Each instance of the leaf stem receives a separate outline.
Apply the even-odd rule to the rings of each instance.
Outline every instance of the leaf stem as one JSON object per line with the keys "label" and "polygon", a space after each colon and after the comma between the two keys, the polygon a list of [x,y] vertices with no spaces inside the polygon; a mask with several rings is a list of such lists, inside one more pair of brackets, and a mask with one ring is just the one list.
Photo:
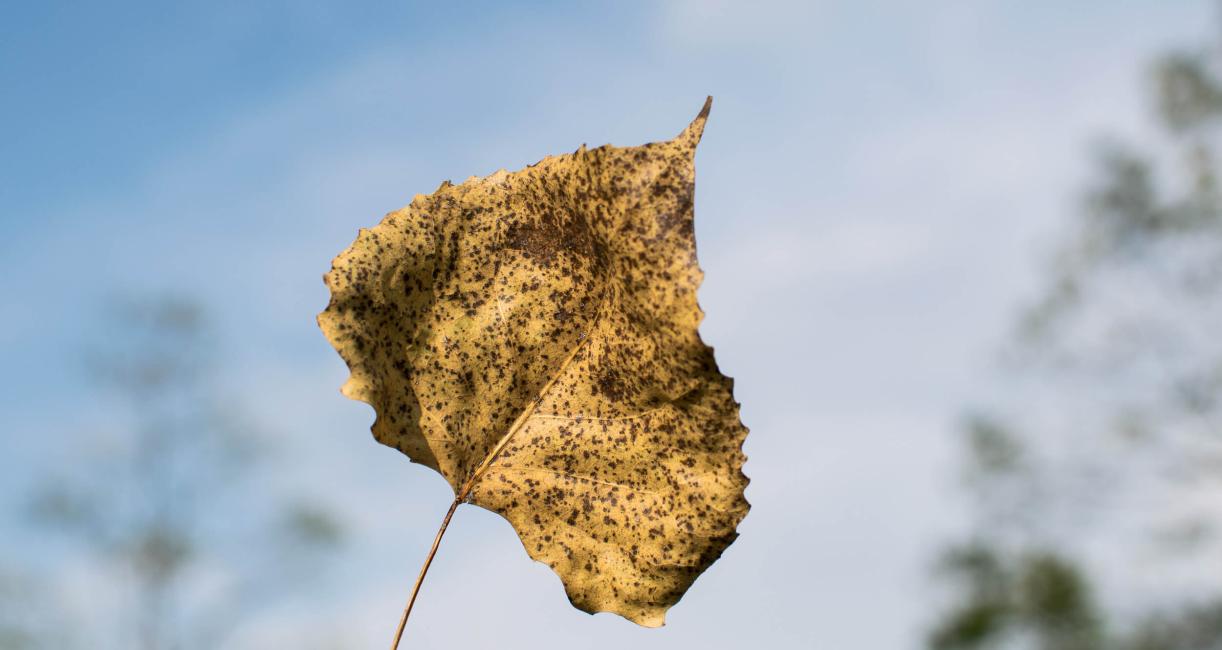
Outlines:
{"label": "leaf stem", "polygon": [[400,620],[390,650],[397,650],[407,621],[422,584],[437,551],[442,538],[457,508],[463,500],[461,496],[454,500],[445,516],[437,533],[427,557],[416,580],[410,596]]}
{"label": "leaf stem", "polygon": [[396,631],[391,650],[397,650],[408,618],[426,574],[436,553],[441,540],[457,507],[464,502],[483,473],[497,458],[517,432],[533,414],[544,396],[578,354],[586,345],[590,338],[587,333],[582,333],[577,344],[561,365],[559,370],[544,386],[536,397],[527,406],[510,427],[508,431],[483,461],[470,475],[458,492],[443,521],[415,584]]}

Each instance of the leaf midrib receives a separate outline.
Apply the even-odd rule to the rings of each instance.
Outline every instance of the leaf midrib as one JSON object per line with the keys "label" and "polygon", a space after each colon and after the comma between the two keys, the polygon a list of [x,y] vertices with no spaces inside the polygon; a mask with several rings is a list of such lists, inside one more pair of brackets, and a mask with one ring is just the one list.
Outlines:
{"label": "leaf midrib", "polygon": [[[461,502],[465,501],[476,483],[497,458],[517,432],[521,429],[534,413],[538,406],[593,336],[589,333],[582,333],[579,342],[568,355],[564,361],[535,397],[527,405],[515,420],[506,433],[476,469],[462,486],[456,497],[456,501]],[[590,327],[591,332],[596,328]]]}

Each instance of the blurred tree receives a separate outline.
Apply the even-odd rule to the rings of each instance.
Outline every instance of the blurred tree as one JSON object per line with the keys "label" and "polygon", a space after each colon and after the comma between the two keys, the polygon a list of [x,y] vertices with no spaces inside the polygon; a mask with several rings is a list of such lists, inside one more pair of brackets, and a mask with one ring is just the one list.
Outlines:
{"label": "blurred tree", "polygon": [[1023,316],[1009,355],[1002,402],[971,418],[965,428],[969,461],[965,479],[974,501],[975,531],[972,543],[948,551],[942,564],[955,598],[930,634],[928,647],[943,650],[977,648],[1203,650],[1222,648],[1222,380],[1222,198],[1219,194],[1216,158],[1222,132],[1222,51],[1209,48],[1165,56],[1153,68],[1158,134],[1143,151],[1113,143],[1103,149],[1074,234],[1054,262],[1051,287]]}
{"label": "blurred tree", "polygon": [[[121,621],[115,630],[76,630],[76,646],[105,647],[101,639],[115,636],[115,647],[151,650],[219,647],[238,624],[277,596],[294,592],[296,576],[307,574],[291,562],[339,543],[342,531],[326,510],[279,494],[251,480],[267,470],[263,437],[241,417],[241,407],[221,397],[214,382],[216,344],[198,304],[172,296],[116,303],[86,355],[89,377],[117,425],[110,430],[70,435],[65,447],[80,451],[76,458],[66,453],[56,471],[36,491],[30,510],[33,521],[61,532],[73,547],[99,563],[102,574],[117,582],[118,604],[98,597],[95,604]],[[23,629],[15,629],[11,647],[61,647]]]}
{"label": "blurred tree", "polygon": [[959,582],[959,587],[966,597],[963,605],[950,612],[931,635],[931,646],[938,648],[977,648],[1023,639],[1039,648],[1050,650],[1093,650],[1103,648],[1102,630],[1096,605],[1089,586],[1076,566],[1055,554],[1034,552],[1018,557],[1002,557],[997,550],[984,543],[953,549],[945,556],[943,569],[947,575]]}

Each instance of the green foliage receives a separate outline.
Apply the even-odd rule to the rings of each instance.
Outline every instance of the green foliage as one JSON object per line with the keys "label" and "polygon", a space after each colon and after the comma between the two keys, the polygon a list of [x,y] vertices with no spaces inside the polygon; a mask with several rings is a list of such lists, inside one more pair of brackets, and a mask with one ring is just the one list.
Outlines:
{"label": "green foliage", "polygon": [[976,543],[949,552],[944,560],[943,570],[958,583],[966,598],[946,616],[930,636],[929,647],[938,650],[964,650],[993,647],[1008,639],[1019,638],[1035,639],[1035,647],[1043,650],[1093,650],[1102,647],[1102,634],[1096,604],[1085,579],[1073,563],[1050,552],[1041,552],[1014,557],[1008,556],[984,543]]}
{"label": "green foliage", "polygon": [[1163,124],[1176,134],[1197,131],[1207,127],[1222,114],[1222,88],[1207,68],[1207,53],[1175,53],[1158,62],[1155,71],[1158,108]]}
{"label": "green foliage", "polygon": [[1084,577],[1074,564],[1051,553],[1042,553],[1025,559],[1021,566],[1018,586],[1020,619],[1027,621],[1036,634],[1040,647],[1050,650],[1089,650],[1102,647],[1102,632],[1095,602]]}
{"label": "green foliage", "polygon": [[963,650],[984,647],[986,643],[1000,638],[1008,629],[1013,611],[1012,578],[996,552],[985,545],[974,544],[950,550],[943,559],[942,571],[950,578],[956,581],[958,589],[966,595],[965,600],[945,616],[930,638],[930,647],[939,650]]}

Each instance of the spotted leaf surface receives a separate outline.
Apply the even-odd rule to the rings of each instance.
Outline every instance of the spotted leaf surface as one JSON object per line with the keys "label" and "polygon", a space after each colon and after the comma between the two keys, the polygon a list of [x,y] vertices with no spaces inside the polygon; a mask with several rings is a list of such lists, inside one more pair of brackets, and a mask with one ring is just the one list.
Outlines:
{"label": "spotted leaf surface", "polygon": [[702,316],[695,294],[703,276],[697,264],[693,222],[694,156],[709,110],[709,103],[676,139],[634,147],[605,146],[547,158],[528,168],[441,186],[361,233],[325,277],[333,297],[318,322],[352,372],[342,392],[375,407],[374,437],[445,476],[459,499],[499,513],[513,525],[531,557],[555,569],[573,605],[587,612],[611,611],[647,627],[662,625],[666,611],[737,536],[736,528],[747,512],[741,446],[746,435],[728,377],[723,376],[697,331]]}

